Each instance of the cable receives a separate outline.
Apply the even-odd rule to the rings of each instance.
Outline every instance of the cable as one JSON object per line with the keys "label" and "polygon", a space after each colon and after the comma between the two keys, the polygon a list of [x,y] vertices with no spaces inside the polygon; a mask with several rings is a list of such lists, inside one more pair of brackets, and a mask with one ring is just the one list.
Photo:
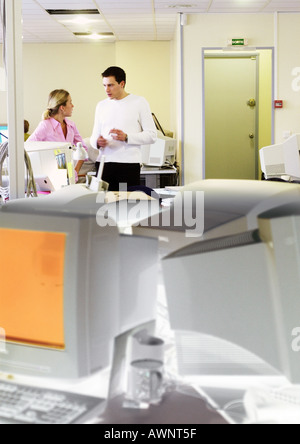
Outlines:
{"label": "cable", "polygon": [[[9,155],[9,146],[8,142],[3,142],[5,143],[0,144],[0,194],[4,200],[9,199],[9,187],[3,187],[2,175],[3,173],[3,166],[6,159]],[[26,151],[24,149],[24,159],[26,167],[27,175],[27,197],[30,197],[32,195],[37,198],[37,190],[31,163],[30,159]]]}
{"label": "cable", "polygon": [[26,150],[24,150],[24,154],[25,162],[27,173],[27,197],[30,197],[32,193],[34,197],[38,197],[37,192],[36,183],[34,179],[34,175],[33,172],[30,158]]}

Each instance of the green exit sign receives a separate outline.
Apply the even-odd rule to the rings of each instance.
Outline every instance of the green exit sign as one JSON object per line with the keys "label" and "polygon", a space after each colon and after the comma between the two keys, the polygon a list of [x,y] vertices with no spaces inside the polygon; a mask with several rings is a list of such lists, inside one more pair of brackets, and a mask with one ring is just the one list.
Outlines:
{"label": "green exit sign", "polygon": [[234,39],[230,39],[228,43],[229,43],[230,46],[247,46],[248,44],[248,39],[242,38],[236,38]]}

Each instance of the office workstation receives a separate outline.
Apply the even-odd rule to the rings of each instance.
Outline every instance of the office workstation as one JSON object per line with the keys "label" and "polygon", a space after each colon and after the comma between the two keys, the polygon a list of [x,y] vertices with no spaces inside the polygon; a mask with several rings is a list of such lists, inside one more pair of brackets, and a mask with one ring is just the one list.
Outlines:
{"label": "office workstation", "polygon": [[[0,242],[2,255],[0,298],[0,423],[89,424],[115,425],[115,434],[119,425],[187,425],[185,437],[193,438],[199,424],[300,423],[300,359],[299,239],[300,155],[298,118],[293,109],[299,101],[294,74],[291,79],[277,61],[285,57],[286,67],[295,63],[294,53],[286,51],[286,28],[298,29],[300,10],[285,13],[271,2],[261,5],[262,11],[248,7],[251,14],[218,10],[216,2],[207,2],[206,11],[183,11],[173,8],[164,31],[158,25],[161,12],[157,4],[156,38],[149,29],[148,40],[133,41],[119,30],[112,42],[82,43],[53,12],[51,18],[59,28],[63,26],[70,41],[23,43],[24,107],[32,132],[37,128],[48,92],[68,79],[75,108],[73,117],[83,138],[78,144],[42,141],[23,142],[23,116],[12,110],[12,90],[1,92],[0,126],[1,168]],[[160,119],[157,139],[141,147],[141,183],[134,189],[110,190],[104,174],[111,147],[118,138],[131,146],[132,136],[111,128],[110,146],[95,146],[92,133],[95,107],[103,92],[100,73],[109,65],[122,65],[128,73],[126,90],[145,96]],[[210,133],[208,74],[212,59],[219,63],[242,60],[253,64],[259,83],[250,93],[261,94],[251,101],[248,89],[242,102],[249,127],[241,142],[236,140],[238,131],[230,129],[230,139],[217,127]],[[58,65],[76,55],[86,62],[71,76],[67,61],[64,74],[59,74],[51,63],[42,83],[34,72],[55,48]],[[226,149],[237,143],[245,151],[253,152],[250,177],[238,164],[249,163]],[[106,3],[99,0],[96,5],[109,22],[110,18]],[[217,22],[219,30],[213,36],[199,31],[211,28]],[[86,79],[85,94],[79,94],[78,78]],[[27,94],[32,82],[36,83],[36,92],[29,102]],[[28,19],[24,2],[24,34],[28,38]],[[154,81],[159,70],[170,82]],[[194,48],[199,42],[203,51],[194,59]],[[248,39],[231,39],[243,30]],[[219,160],[210,150],[212,145],[218,146]],[[283,108],[275,108],[274,99],[280,97]],[[91,75],[91,60],[97,65],[97,73]],[[36,54],[38,48],[45,48],[38,62]],[[77,163],[82,162],[82,174],[76,172]],[[82,6],[91,10],[91,2],[85,1]],[[201,81],[194,84],[195,69]],[[24,164],[24,151],[31,162]],[[145,75],[140,65],[151,69]],[[232,43],[243,44],[238,50]],[[111,86],[105,85],[109,97]]]}

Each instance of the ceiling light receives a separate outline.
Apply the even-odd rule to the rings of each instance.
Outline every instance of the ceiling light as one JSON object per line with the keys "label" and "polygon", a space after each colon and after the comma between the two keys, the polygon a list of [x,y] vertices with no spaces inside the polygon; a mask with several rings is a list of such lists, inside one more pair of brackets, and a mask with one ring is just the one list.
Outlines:
{"label": "ceiling light", "polygon": [[46,9],[47,13],[51,15],[100,15],[99,11],[96,9],[83,9],[79,10],[63,9]]}
{"label": "ceiling light", "polygon": [[86,25],[94,21],[82,16],[78,16],[77,18],[68,20],[65,20],[65,22],[68,22],[80,25]]}
{"label": "ceiling light", "polygon": [[184,9],[195,8],[198,6],[194,4],[175,4],[173,5],[169,5],[168,8],[175,9]]}
{"label": "ceiling light", "polygon": [[94,34],[96,33],[92,34],[87,38],[89,38],[93,40],[101,40],[105,38],[107,36],[103,36],[99,34]]}
{"label": "ceiling light", "polygon": [[80,38],[93,40],[96,41],[104,40],[112,42],[113,41],[115,41],[115,37],[113,33],[111,32],[96,33],[84,32],[74,32],[74,34],[75,36]]}

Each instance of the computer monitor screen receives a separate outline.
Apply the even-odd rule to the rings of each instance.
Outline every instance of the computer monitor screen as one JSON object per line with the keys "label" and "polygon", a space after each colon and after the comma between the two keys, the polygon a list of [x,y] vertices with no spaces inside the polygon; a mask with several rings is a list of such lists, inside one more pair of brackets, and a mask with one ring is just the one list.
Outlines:
{"label": "computer monitor screen", "polygon": [[107,219],[99,226],[101,216],[97,215],[96,193],[91,193],[85,186],[73,185],[41,199],[24,199],[13,201],[0,208],[0,241],[3,258],[1,265],[0,322],[0,372],[73,379],[88,376],[111,364],[114,338],[127,330],[154,319],[156,311],[157,241],[129,236],[120,236],[116,224]]}
{"label": "computer monitor screen", "polygon": [[75,179],[74,166],[72,158],[72,145],[68,143],[56,142],[25,142],[25,148],[30,158],[34,176],[39,182],[43,179],[46,180],[49,186],[46,191],[58,190],[70,184],[75,184]]}
{"label": "computer monitor screen", "polygon": [[47,347],[59,350],[65,350],[64,323],[64,271],[66,240],[67,233],[21,230],[0,228],[0,241],[2,254],[5,258],[5,277],[1,286],[0,305],[0,324],[6,333],[6,340],[10,342],[41,347]]}
{"label": "computer monitor screen", "polygon": [[8,126],[5,124],[0,124],[0,144],[6,142],[4,141],[8,141]]}
{"label": "computer monitor screen", "polygon": [[[117,233],[112,227],[99,229],[95,217],[81,216],[60,211],[47,212],[29,208],[30,215],[24,208],[20,215],[7,205],[0,213],[0,236],[3,254],[6,258],[2,265],[3,286],[1,286],[0,307],[0,328],[5,337],[5,346],[0,354],[0,370],[8,372],[51,377],[74,378],[86,376],[110,364],[111,343],[118,330],[118,269],[119,239]],[[109,258],[109,268],[105,264],[105,258]]]}

